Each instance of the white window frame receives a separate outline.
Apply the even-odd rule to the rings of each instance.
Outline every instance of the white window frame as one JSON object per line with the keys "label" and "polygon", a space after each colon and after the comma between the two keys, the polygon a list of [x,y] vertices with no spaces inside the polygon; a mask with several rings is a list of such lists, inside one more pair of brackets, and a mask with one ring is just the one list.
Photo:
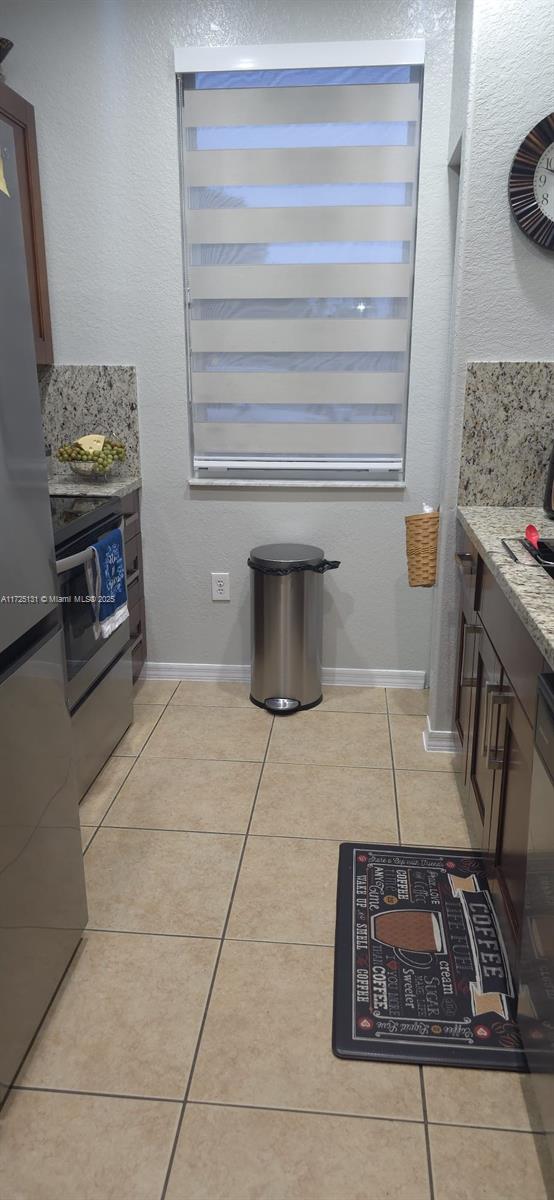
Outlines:
{"label": "white window frame", "polygon": [[[178,83],[181,75],[205,72],[255,70],[389,66],[425,65],[425,39],[387,39],[387,40],[208,46],[174,47],[174,68]],[[274,478],[275,472],[264,463],[245,458],[243,465],[237,458],[227,476],[202,477],[195,473],[188,481],[191,486],[210,487],[282,487],[405,489],[406,449],[404,444],[403,465],[403,479],[393,478],[398,464],[380,464],[380,479],[342,479],[338,462],[335,472],[326,462],[326,478],[316,477],[314,462],[306,463],[306,476],[298,475],[303,464],[298,460],[291,478]],[[192,385],[189,350],[190,340],[188,292],[185,288],[185,309],[187,380],[189,407],[190,462],[194,462],[194,435],[192,413]],[[180,161],[182,165],[182,107],[179,102]],[[359,470],[367,476],[368,464],[360,464]],[[391,474],[389,480],[384,477],[388,466]],[[184,181],[181,177],[181,203],[183,194]],[[353,472],[357,464],[350,463]],[[409,381],[407,404],[409,410]],[[185,232],[183,227],[183,249]]]}

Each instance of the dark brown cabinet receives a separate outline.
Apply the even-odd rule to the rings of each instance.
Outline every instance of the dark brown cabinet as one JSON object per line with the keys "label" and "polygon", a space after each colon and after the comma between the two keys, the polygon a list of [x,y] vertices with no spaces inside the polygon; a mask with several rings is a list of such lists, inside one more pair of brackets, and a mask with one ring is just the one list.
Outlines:
{"label": "dark brown cabinet", "polygon": [[474,802],[482,829],[482,847],[488,846],[493,806],[499,737],[499,700],[501,696],[502,666],[486,633],[481,626],[478,637],[475,664],[475,716],[469,775],[470,795]]}
{"label": "dark brown cabinet", "polygon": [[460,740],[462,763],[461,769],[466,783],[467,773],[468,751],[471,738],[471,730],[475,698],[475,685],[474,668],[475,646],[474,641],[476,628],[468,619],[466,614],[462,611],[460,618],[458,637],[457,678],[456,704],[455,711],[455,725]]}
{"label": "dark brown cabinet", "polygon": [[478,561],[478,556],[460,530],[458,537],[458,550],[456,554],[460,585],[460,616],[458,632],[457,681],[455,711],[455,723],[460,741],[461,752],[459,765],[464,789],[468,789],[475,714],[476,686],[476,650],[481,628],[475,610],[476,577]]}
{"label": "dark brown cabinet", "polygon": [[504,932],[507,943],[518,945],[521,931],[525,885],[533,752],[533,731],[522,706],[506,681],[499,726],[494,797],[489,835],[489,848],[494,868],[492,892],[499,900],[501,913],[505,920]]}
{"label": "dark brown cabinet", "polygon": [[52,337],[39,173],[34,112],[33,106],[5,84],[0,81],[0,119],[11,125],[14,134],[20,201],[35,342],[37,364],[41,365],[53,363]]}
{"label": "dark brown cabinet", "polygon": [[133,678],[134,683],[138,678],[146,659],[147,646],[142,555],[142,545],[140,515],[140,492],[136,490],[123,498],[125,550],[127,577],[127,584]]}
{"label": "dark brown cabinet", "polygon": [[461,592],[455,719],[462,749],[461,789],[474,840],[487,855],[491,890],[513,969],[516,974],[520,938],[525,883],[533,750],[533,728],[536,708],[537,678],[544,665],[539,651],[475,548],[456,553],[462,581]]}

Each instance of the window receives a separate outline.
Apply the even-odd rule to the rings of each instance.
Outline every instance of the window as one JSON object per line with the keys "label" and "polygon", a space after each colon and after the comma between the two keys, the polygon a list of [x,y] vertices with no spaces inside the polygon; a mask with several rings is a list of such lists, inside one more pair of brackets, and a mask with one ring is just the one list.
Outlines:
{"label": "window", "polygon": [[[277,51],[296,64],[303,47],[260,47],[177,51],[181,137],[189,379],[195,475],[399,480],[403,478],[414,258],[422,80],[422,44],[390,42],[378,43],[377,65],[371,65],[373,43],[358,46],[355,65],[266,66]],[[227,52],[234,69],[219,65]],[[211,70],[189,69],[200,61]],[[407,61],[406,46],[417,49]]]}

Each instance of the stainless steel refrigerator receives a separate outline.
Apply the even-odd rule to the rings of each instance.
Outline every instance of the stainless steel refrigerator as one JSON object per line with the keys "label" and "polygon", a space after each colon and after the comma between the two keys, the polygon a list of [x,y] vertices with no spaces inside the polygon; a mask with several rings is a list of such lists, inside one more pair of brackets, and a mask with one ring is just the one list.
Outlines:
{"label": "stainless steel refrigerator", "polygon": [[0,1104],[3,1100],[79,940],[87,917],[77,798],[71,752],[71,727],[64,694],[63,648],[50,508],[13,136],[10,126],[0,119],[0,146],[5,187],[0,173]]}

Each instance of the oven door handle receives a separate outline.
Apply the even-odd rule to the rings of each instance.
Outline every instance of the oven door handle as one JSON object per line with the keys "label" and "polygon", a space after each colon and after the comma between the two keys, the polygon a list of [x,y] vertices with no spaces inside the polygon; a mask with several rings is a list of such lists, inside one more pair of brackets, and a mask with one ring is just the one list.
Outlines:
{"label": "oven door handle", "polygon": [[93,558],[94,552],[93,547],[88,547],[87,549],[75,555],[66,557],[56,561],[56,571],[59,576],[70,570],[76,567],[83,565],[88,562]]}

